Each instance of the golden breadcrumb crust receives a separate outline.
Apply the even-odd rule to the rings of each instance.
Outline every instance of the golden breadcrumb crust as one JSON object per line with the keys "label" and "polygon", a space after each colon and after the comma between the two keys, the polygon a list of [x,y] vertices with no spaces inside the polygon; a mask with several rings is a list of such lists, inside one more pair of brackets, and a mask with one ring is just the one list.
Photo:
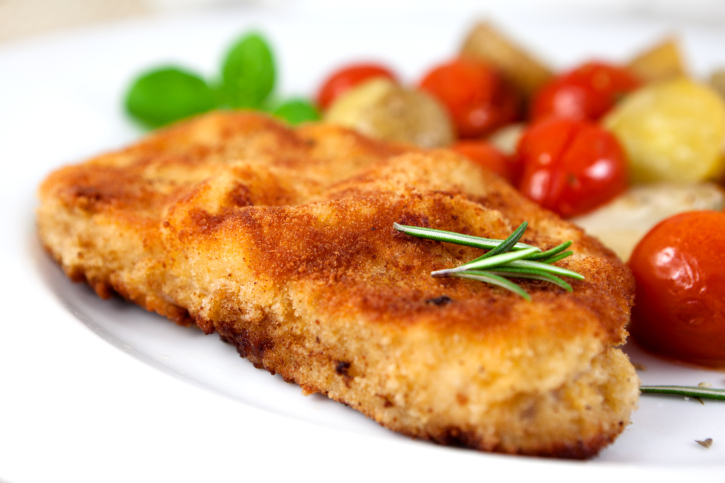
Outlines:
{"label": "golden breadcrumb crust", "polygon": [[[624,343],[634,284],[626,267],[608,250],[574,226],[531,203],[495,175],[446,150],[426,151],[374,141],[335,126],[311,124],[292,130],[261,115],[246,113],[212,113],[158,132],[135,145],[50,174],[39,190],[38,229],[40,239],[72,280],[88,282],[102,298],[115,293],[183,325],[196,324],[207,334],[216,332],[254,364],[301,386],[305,394],[319,392],[354,408],[388,428],[418,438],[487,451],[575,458],[589,458],[609,443],[626,427],[638,397],[638,380],[632,365],[617,346]],[[393,230],[394,222],[503,239],[525,219],[530,227],[522,241],[545,249],[573,239],[575,255],[559,264],[582,273],[587,279],[573,282],[573,294],[539,281],[521,281],[532,302],[492,285],[468,280],[432,278],[429,272],[462,263],[481,254],[475,249],[413,238]]]}

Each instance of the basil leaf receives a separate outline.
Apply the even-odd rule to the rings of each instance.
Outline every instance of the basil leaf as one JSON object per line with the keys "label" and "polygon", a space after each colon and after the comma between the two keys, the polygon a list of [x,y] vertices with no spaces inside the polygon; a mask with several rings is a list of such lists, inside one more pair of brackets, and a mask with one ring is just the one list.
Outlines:
{"label": "basil leaf", "polygon": [[127,111],[133,118],[148,127],[159,127],[187,117],[214,109],[216,104],[213,92],[203,79],[191,72],[175,67],[162,67],[145,72],[135,80],[126,94],[125,103]]}
{"label": "basil leaf", "polygon": [[283,120],[292,125],[297,125],[306,122],[316,121],[320,119],[320,114],[316,107],[309,101],[301,99],[291,99],[278,106],[272,113],[274,116]]}
{"label": "basil leaf", "polygon": [[259,108],[265,99],[273,91],[276,75],[276,70],[271,49],[263,37],[255,32],[246,35],[236,42],[228,52],[223,62],[222,69],[222,78],[227,101],[231,107],[240,108]]}

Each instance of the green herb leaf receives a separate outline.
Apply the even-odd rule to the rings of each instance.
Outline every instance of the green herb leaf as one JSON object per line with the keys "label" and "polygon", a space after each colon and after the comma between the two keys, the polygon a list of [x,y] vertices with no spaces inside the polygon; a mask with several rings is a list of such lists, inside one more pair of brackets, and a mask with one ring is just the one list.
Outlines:
{"label": "green herb leaf", "polygon": [[274,116],[281,119],[294,126],[307,122],[316,121],[320,119],[320,114],[317,108],[309,101],[301,99],[291,99],[282,104],[273,111]]}
{"label": "green herb leaf", "polygon": [[259,108],[275,86],[276,70],[272,51],[266,40],[259,33],[251,33],[244,36],[233,45],[226,55],[222,67],[222,76],[225,94],[231,107],[238,108]]}
{"label": "green herb leaf", "polygon": [[135,80],[126,95],[125,103],[128,113],[135,119],[147,127],[153,128],[165,125],[181,119],[212,110],[216,105],[214,95],[210,87],[198,75],[177,67],[163,67],[145,72]]}
{"label": "green herb leaf", "polygon": [[674,395],[697,398],[705,398],[719,400],[725,400],[725,389],[716,389],[707,387],[697,386],[659,385],[644,385],[640,387],[640,391],[644,394],[663,394]]}

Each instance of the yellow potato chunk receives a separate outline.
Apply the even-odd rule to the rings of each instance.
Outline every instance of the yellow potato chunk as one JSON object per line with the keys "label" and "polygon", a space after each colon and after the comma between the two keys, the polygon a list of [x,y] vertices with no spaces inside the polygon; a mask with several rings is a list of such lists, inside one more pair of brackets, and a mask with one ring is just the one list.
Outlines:
{"label": "yellow potato chunk", "polygon": [[629,159],[631,181],[635,183],[666,181],[695,182],[715,178],[723,171],[722,148],[725,141],[725,106],[721,97],[710,87],[686,78],[680,78],[646,86],[630,95],[603,120],[604,126],[611,130],[621,143]]}

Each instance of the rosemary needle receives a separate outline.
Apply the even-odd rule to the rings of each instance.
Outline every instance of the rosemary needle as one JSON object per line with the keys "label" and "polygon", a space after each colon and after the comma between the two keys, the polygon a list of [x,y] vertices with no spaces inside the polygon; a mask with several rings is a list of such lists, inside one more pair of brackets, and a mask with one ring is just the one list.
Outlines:
{"label": "rosemary needle", "polygon": [[519,295],[527,300],[531,300],[531,299],[527,292],[513,282],[503,277],[493,273],[484,271],[469,270],[471,271],[458,272],[451,274],[452,277],[463,278],[481,281],[507,289]]}
{"label": "rosemary needle", "polygon": [[543,263],[551,264],[573,255],[573,251],[565,251],[554,256],[541,260],[542,264]]}
{"label": "rosemary needle", "polygon": [[[393,225],[395,229],[409,235],[421,238],[479,248],[491,250],[500,245],[505,240],[484,238],[452,232],[421,227],[417,227],[395,223]],[[510,249],[515,250],[520,250],[528,248],[532,248],[532,246],[521,243],[517,243]]]}
{"label": "rosemary needle", "polygon": [[663,394],[684,396],[689,397],[704,398],[720,400],[725,400],[725,389],[716,389],[707,387],[697,386],[662,385],[661,385],[644,385],[640,387],[640,391],[644,394]]}
{"label": "rosemary needle", "polygon": [[[526,260],[541,260],[550,258],[562,252],[571,246],[573,242],[571,241],[567,241],[549,250],[528,256]],[[566,253],[573,254],[573,252],[564,252]]]}

